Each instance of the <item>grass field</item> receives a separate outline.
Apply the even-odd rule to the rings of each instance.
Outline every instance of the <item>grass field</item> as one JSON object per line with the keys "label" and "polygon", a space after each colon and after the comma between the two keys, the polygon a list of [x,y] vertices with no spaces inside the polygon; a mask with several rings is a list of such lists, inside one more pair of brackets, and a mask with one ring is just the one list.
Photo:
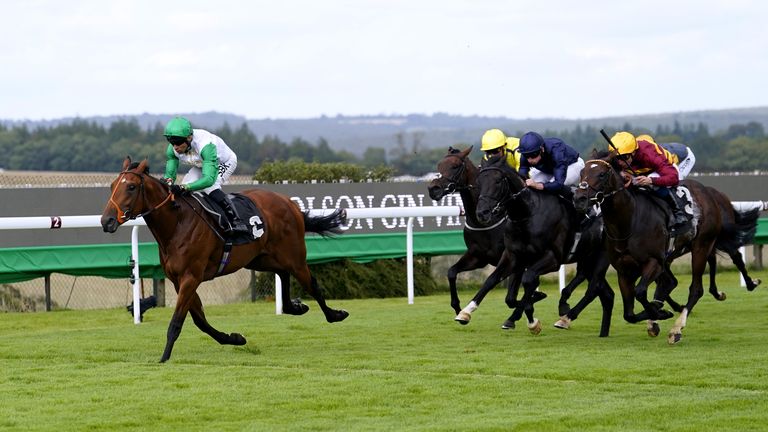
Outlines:
{"label": "grass field", "polygon": [[[237,431],[242,430],[389,430],[618,431],[743,431],[768,429],[768,294],[763,286],[750,293],[739,287],[736,273],[720,274],[720,287],[728,293],[728,300],[720,304],[706,294],[689,320],[682,343],[668,347],[665,336],[671,322],[662,323],[662,337],[649,339],[643,324],[631,325],[623,322],[617,296],[611,337],[598,339],[599,307],[593,304],[568,331],[554,329],[557,291],[551,284],[542,288],[551,296],[537,305],[537,316],[546,325],[541,335],[532,337],[522,324],[516,330],[502,331],[499,325],[508,314],[501,289],[491,293],[466,327],[454,322],[447,295],[417,297],[413,306],[402,299],[331,301],[332,306],[345,308],[352,314],[344,323],[326,324],[316,304],[309,299],[310,313],[301,317],[274,315],[274,303],[252,303],[208,307],[208,319],[223,331],[244,333],[249,343],[243,347],[219,346],[187,321],[169,364],[159,364],[171,309],[150,309],[141,325],[135,325],[124,309],[0,314],[0,431],[81,430]],[[678,288],[674,298],[682,301],[686,290]],[[465,305],[472,293],[464,291],[461,299]],[[768,281],[768,271],[753,275]]]}

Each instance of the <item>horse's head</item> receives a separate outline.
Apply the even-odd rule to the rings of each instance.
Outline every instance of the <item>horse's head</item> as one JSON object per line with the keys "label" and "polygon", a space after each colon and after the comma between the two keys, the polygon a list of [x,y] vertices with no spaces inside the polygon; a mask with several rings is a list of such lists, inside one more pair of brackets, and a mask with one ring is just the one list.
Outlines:
{"label": "horse's head", "polygon": [[[148,161],[146,159],[139,163],[132,163],[130,157],[126,157],[123,164],[122,170],[116,179],[111,183],[111,194],[101,218],[101,222],[104,232],[114,233],[120,225],[132,219],[143,216],[167,202],[171,195],[163,182],[149,175]],[[165,186],[164,191],[167,195],[166,199],[157,205],[151,205],[148,189],[159,190]]]}
{"label": "horse's head", "polygon": [[430,197],[435,201],[439,200],[446,195],[472,186],[468,174],[468,165],[471,169],[471,161],[468,156],[472,150],[473,146],[462,151],[449,147],[449,153],[438,163],[437,168],[439,176],[430,182],[428,188]]}
{"label": "horse's head", "polygon": [[608,197],[623,189],[623,185],[619,171],[614,165],[616,156],[615,153],[607,151],[592,152],[592,159],[585,162],[585,166],[582,170],[580,176],[581,180],[574,194],[573,201],[576,210],[582,212],[586,212],[589,207],[593,205],[600,205]]}
{"label": "horse's head", "polygon": [[505,157],[501,156],[495,156],[483,162],[477,178],[477,186],[479,190],[479,198],[476,212],[478,221],[483,224],[488,224],[493,220],[495,216],[505,211],[505,204],[509,201],[516,198],[519,193],[526,189],[522,179],[515,170],[507,165]]}

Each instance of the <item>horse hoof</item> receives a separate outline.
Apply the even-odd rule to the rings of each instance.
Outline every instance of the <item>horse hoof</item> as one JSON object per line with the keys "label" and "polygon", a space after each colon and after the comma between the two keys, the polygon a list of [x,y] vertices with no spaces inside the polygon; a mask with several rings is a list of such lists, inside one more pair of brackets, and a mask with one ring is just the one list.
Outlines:
{"label": "horse hoof", "polygon": [[725,292],[718,292],[718,296],[715,298],[719,301],[725,301],[727,297]]}
{"label": "horse hoof", "polygon": [[508,319],[506,320],[505,320],[501,326],[501,329],[506,330],[511,329],[515,329],[516,326],[515,322]]}
{"label": "horse hoof", "polygon": [[553,324],[555,328],[564,329],[569,329],[572,321],[566,316],[561,316],[559,320]]}
{"label": "horse hoof", "polygon": [[674,345],[680,342],[682,338],[682,334],[678,333],[670,332],[668,336],[668,344],[670,345]]}
{"label": "horse hoof", "polygon": [[536,335],[540,334],[542,329],[542,327],[541,322],[537,319],[534,318],[534,322],[528,324],[528,328],[531,333],[531,334]]}
{"label": "horse hoof", "polygon": [[471,318],[471,314],[463,311],[460,311],[454,319],[454,320],[463,325],[465,325],[469,323]]}
{"label": "horse hoof", "polygon": [[327,322],[331,323],[338,322],[345,320],[349,315],[349,313],[345,310],[332,310],[326,317]]}
{"label": "horse hoof", "polygon": [[230,339],[230,344],[233,345],[245,345],[247,341],[246,340],[241,334],[237,333],[232,333],[229,335]]}
{"label": "horse hoof", "polygon": [[761,284],[761,279],[753,279],[752,282],[752,284],[747,286],[747,290],[749,291],[753,291],[758,286]]}
{"label": "horse hoof", "polygon": [[659,324],[655,322],[653,323],[647,327],[647,334],[651,337],[657,337],[660,333],[660,329]]}

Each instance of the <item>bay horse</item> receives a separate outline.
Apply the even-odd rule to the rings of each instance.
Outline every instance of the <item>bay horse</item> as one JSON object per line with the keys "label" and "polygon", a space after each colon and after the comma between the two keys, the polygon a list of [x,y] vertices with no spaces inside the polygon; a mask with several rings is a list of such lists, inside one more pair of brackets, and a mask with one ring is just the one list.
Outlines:
{"label": "bay horse", "polygon": [[463,231],[463,236],[467,251],[448,269],[447,274],[451,299],[451,306],[457,315],[461,310],[460,301],[457,290],[456,281],[458,274],[464,272],[482,268],[490,264],[496,266],[503,252],[504,248],[502,239],[504,230],[503,223],[506,219],[504,215],[492,221],[487,226],[477,221],[476,208],[479,194],[476,185],[477,174],[479,170],[469,158],[473,145],[462,151],[449,147],[448,152],[438,164],[437,169],[440,175],[429,183],[428,190],[431,199],[438,201],[447,195],[458,191],[464,208],[465,220]]}
{"label": "bay horse", "polygon": [[[613,293],[604,277],[609,265],[602,246],[602,230],[599,224],[593,223],[582,233],[578,233],[579,222],[569,203],[553,194],[534,192],[527,188],[517,171],[507,165],[503,157],[494,157],[484,162],[477,178],[479,193],[477,208],[477,219],[482,223],[487,223],[499,214],[507,214],[508,220],[504,225],[504,251],[496,267],[470,302],[455,318],[459,323],[466,324],[485,296],[500,280],[511,275],[519,279],[524,289],[523,295],[505,324],[513,324],[525,313],[530,331],[537,335],[541,330],[541,322],[532,315],[540,275],[558,270],[561,264],[578,262],[578,270],[589,281],[588,296],[599,297],[603,306],[603,323],[601,327],[601,336],[607,336],[613,304]],[[570,311],[574,319],[589,301],[579,304]],[[576,242],[577,234],[581,239]]]}
{"label": "bay horse", "polygon": [[[224,259],[225,241],[215,228],[215,223],[192,197],[172,195],[166,183],[150,175],[147,159],[135,164],[127,157],[118,176],[111,184],[111,194],[101,218],[104,232],[114,233],[123,222],[142,216],[159,246],[160,262],[168,279],[172,282],[178,295],[174,312],[169,323],[166,346],[159,362],[166,362],[180,333],[188,311],[198,328],[222,345],[244,345],[247,341],[240,333],[221,333],[207,322],[197,288],[202,282],[243,268],[274,272],[280,276],[283,298],[290,299],[289,276],[294,276],[305,291],[317,301],[328,322],[344,321],[349,312],[328,307],[317,281],[310,272],[306,260],[305,231],[326,235],[339,233],[339,226],[345,223],[345,213],[340,209],[327,216],[313,217],[301,212],[296,204],[287,197],[270,191],[256,189],[243,191],[242,195],[253,201],[262,214],[264,232],[260,237],[246,244],[232,246],[231,253]],[[283,312],[292,315],[303,315],[310,308],[297,299],[283,304]]]}
{"label": "bay horse", "polygon": [[[702,276],[707,263],[714,257],[717,247],[730,251],[749,240],[754,233],[758,214],[756,210],[724,221],[722,205],[728,200],[722,194],[693,180],[680,182],[690,191],[694,203],[695,229],[672,239],[667,225],[672,214],[667,205],[650,194],[627,188],[620,175],[619,159],[613,151],[594,152],[582,171],[580,185],[574,195],[574,204],[577,210],[583,211],[595,204],[601,207],[606,233],[606,244],[609,260],[617,271],[624,307],[624,319],[631,323],[646,319],[651,320],[672,318],[672,314],[660,307],[678,283],[669,269],[672,260],[690,251],[691,257],[692,280],[687,301],[682,307],[678,318],[668,333],[668,342],[676,345],[682,338],[682,330],[686,325],[688,316],[703,294]],[[648,286],[654,282],[658,285],[652,303],[647,300]],[[725,297],[712,283],[709,290],[716,299],[724,301]],[[639,315],[634,313],[634,299],[640,302],[644,309]],[[659,333],[649,325],[648,334]]]}

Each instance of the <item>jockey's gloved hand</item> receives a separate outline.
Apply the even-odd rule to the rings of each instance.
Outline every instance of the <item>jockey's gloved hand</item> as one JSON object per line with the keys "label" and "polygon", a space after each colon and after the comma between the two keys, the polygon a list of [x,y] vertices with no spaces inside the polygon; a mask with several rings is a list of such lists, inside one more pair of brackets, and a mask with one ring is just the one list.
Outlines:
{"label": "jockey's gloved hand", "polygon": [[173,184],[173,180],[170,178],[165,178],[163,179],[168,186],[171,186]]}
{"label": "jockey's gloved hand", "polygon": [[171,185],[170,188],[171,193],[177,196],[182,196],[188,194],[188,189],[183,185]]}

